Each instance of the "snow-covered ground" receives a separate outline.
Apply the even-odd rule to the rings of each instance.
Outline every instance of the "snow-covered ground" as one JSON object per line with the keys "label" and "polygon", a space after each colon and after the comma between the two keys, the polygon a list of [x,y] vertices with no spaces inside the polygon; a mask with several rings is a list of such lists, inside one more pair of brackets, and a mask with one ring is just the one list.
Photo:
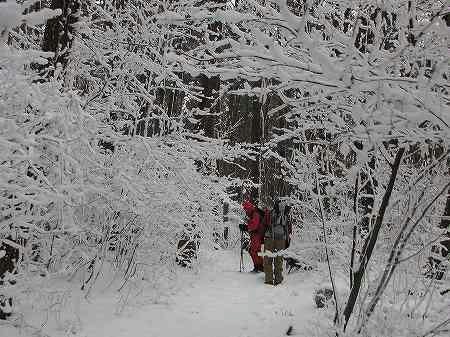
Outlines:
{"label": "snow-covered ground", "polygon": [[[292,324],[296,336],[311,336],[306,330],[311,323],[309,322],[319,310],[314,307],[312,296],[314,289],[314,274],[303,272],[297,272],[286,275],[283,284],[275,287],[264,284],[264,274],[239,273],[239,257],[236,251],[216,251],[208,260],[216,262],[204,264],[194,276],[191,272],[181,273],[179,281],[181,285],[175,293],[160,303],[129,307],[117,316],[117,297],[107,293],[96,293],[88,302],[79,300],[77,312],[79,322],[71,329],[66,327],[59,331],[43,327],[41,336],[114,337],[167,337],[171,336],[194,337],[212,336],[217,337],[268,337],[283,336]],[[14,337],[31,335],[31,330],[8,327],[0,324],[0,336]],[[247,254],[245,259],[246,271],[250,271],[250,262]]]}

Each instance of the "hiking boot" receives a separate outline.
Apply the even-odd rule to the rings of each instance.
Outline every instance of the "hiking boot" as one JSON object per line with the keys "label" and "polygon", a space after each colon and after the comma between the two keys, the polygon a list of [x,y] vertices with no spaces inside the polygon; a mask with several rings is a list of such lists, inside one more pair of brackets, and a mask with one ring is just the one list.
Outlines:
{"label": "hiking boot", "polygon": [[262,272],[264,271],[263,267],[257,266],[255,266],[253,270],[249,272],[253,273],[257,273]]}

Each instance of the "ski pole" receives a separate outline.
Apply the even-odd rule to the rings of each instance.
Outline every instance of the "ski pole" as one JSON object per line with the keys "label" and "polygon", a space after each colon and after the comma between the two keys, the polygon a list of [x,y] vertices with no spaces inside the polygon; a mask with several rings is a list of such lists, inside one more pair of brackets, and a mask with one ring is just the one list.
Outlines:
{"label": "ski pole", "polygon": [[240,261],[240,272],[244,271],[243,270],[243,266],[244,268],[243,263],[243,230],[241,230],[241,244]]}

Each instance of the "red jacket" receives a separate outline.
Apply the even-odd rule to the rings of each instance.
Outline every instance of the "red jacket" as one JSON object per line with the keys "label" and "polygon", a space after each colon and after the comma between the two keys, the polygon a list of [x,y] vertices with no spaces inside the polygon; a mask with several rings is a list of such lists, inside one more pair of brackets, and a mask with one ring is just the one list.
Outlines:
{"label": "red jacket", "polygon": [[254,205],[249,201],[245,200],[243,204],[243,208],[249,218],[248,224],[248,231],[251,233],[260,233],[261,222],[259,214],[256,209]]}

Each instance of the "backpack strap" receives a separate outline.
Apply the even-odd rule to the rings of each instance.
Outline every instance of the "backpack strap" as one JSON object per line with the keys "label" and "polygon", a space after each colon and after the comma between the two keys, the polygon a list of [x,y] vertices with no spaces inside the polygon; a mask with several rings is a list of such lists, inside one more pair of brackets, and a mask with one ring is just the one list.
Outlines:
{"label": "backpack strap", "polygon": [[266,232],[269,226],[267,225],[270,224],[270,214],[268,209],[266,208],[265,207],[262,211],[260,208],[257,208],[256,210],[258,214],[260,220],[258,232],[260,235],[260,236],[264,238]]}
{"label": "backpack strap", "polygon": [[265,208],[264,211],[264,233],[270,225],[270,212],[268,208]]}

